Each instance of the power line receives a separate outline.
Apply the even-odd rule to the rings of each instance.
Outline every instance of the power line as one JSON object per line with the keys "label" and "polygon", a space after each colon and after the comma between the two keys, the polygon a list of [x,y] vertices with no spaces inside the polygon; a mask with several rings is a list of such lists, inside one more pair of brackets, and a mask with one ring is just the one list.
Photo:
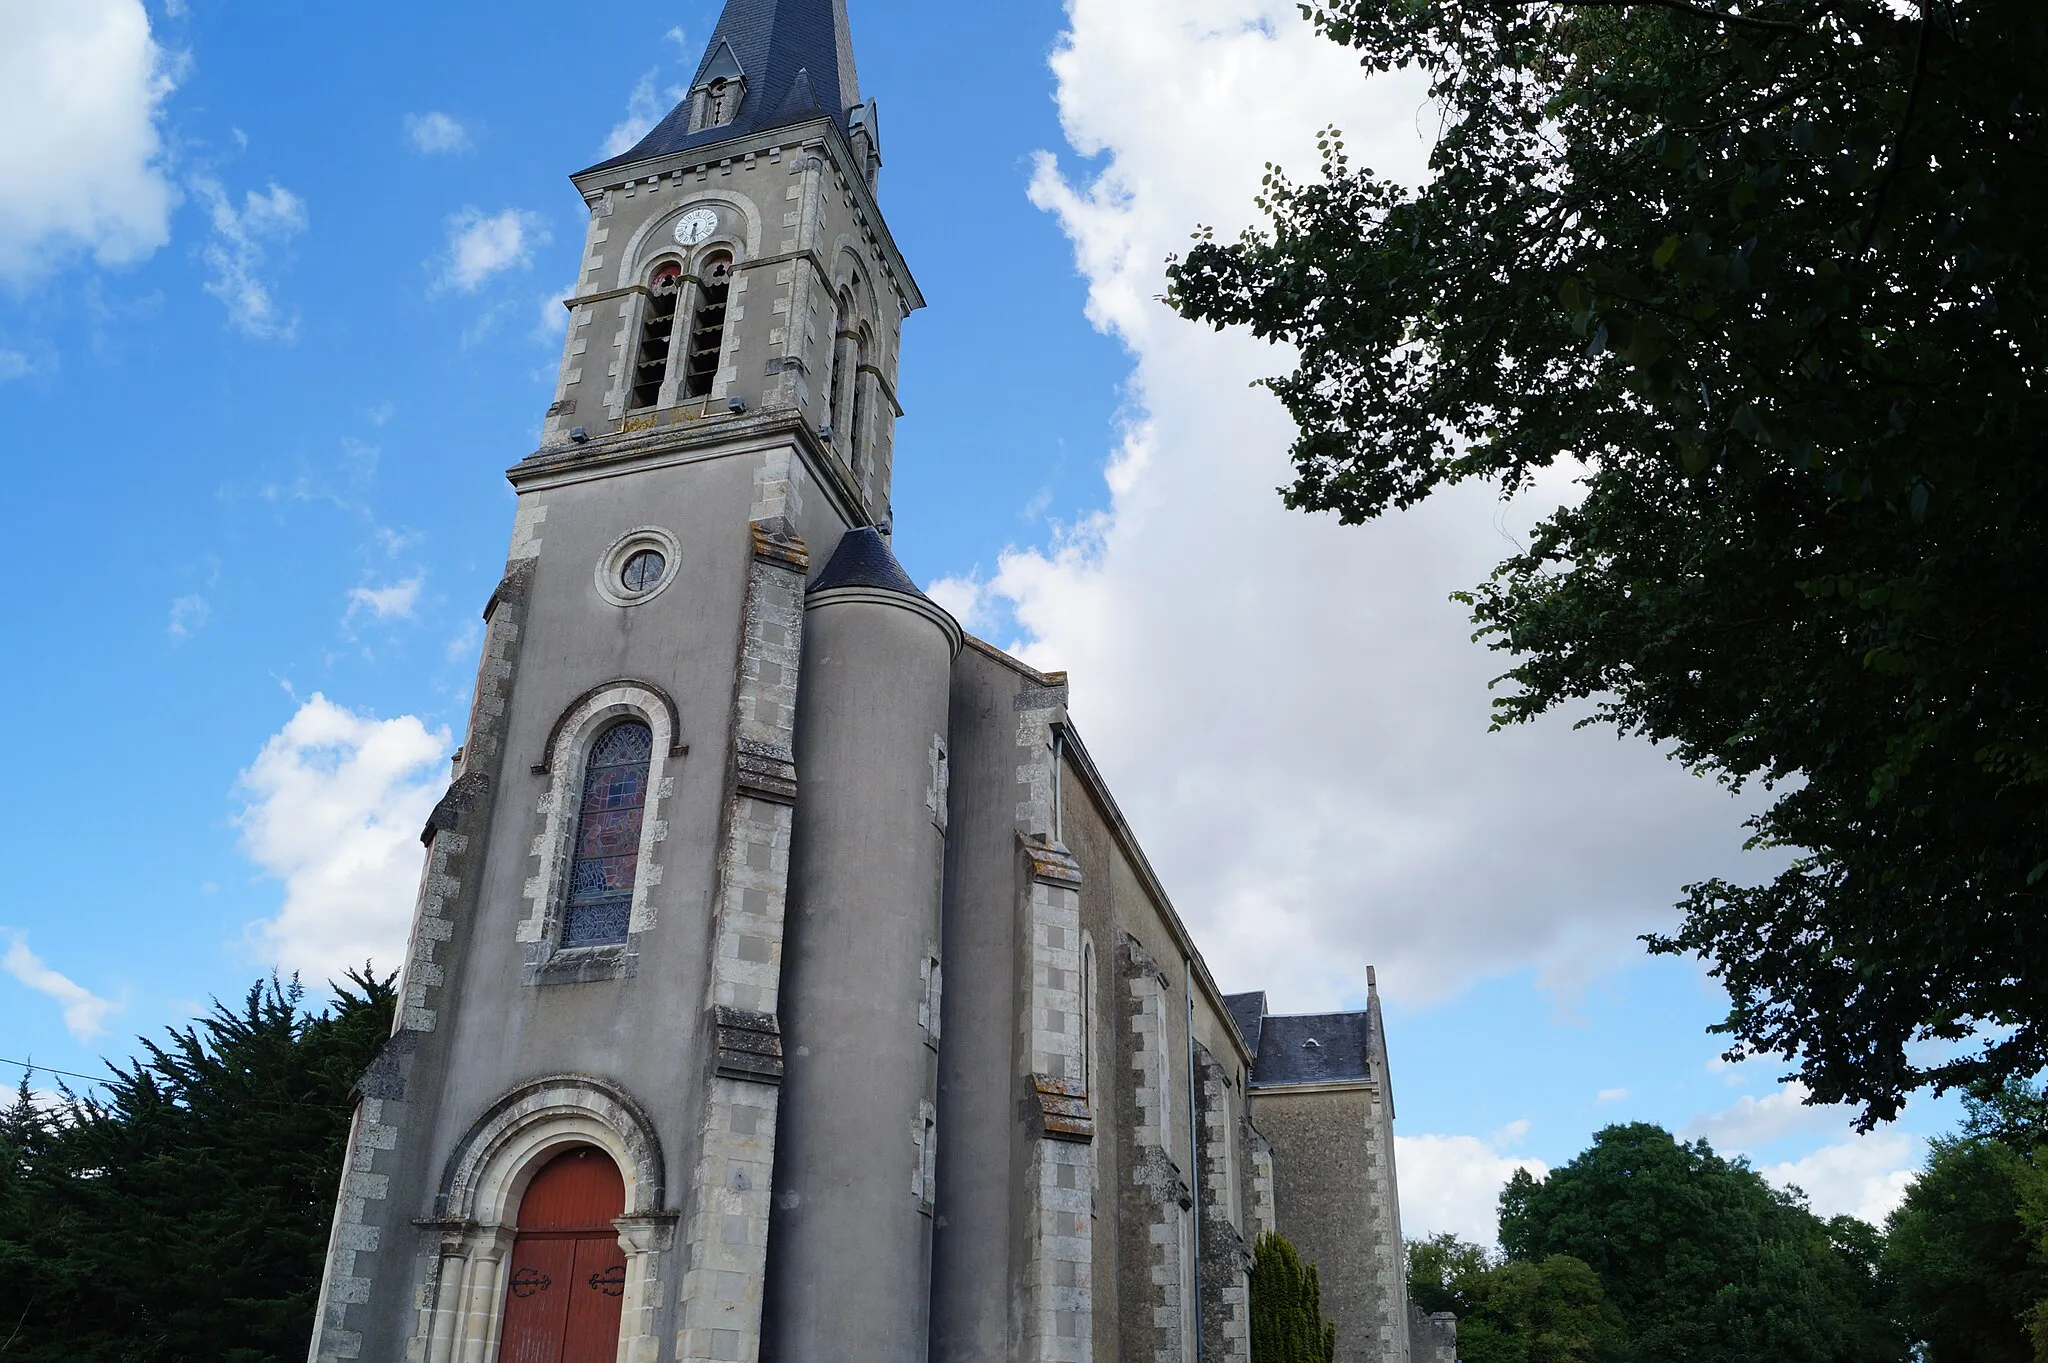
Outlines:
{"label": "power line", "polygon": [[109,1079],[54,1068],[49,1066],[0,1057],[0,1064],[10,1065],[32,1073],[41,1072],[63,1077],[79,1079],[95,1084],[106,1085],[110,1083]]}

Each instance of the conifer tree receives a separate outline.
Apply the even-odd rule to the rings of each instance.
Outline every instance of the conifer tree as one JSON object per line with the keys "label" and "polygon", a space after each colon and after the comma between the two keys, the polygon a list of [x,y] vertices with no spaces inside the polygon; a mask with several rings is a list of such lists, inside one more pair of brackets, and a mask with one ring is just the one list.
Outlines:
{"label": "conifer tree", "polygon": [[0,1349],[8,1363],[294,1363],[305,1355],[353,1104],[351,1090],[389,1036],[395,994],[391,980],[353,974],[326,1012],[307,1010],[298,983],[260,982],[241,1000],[143,1047],[139,1060],[113,1069],[103,1092],[38,1106],[25,1083],[14,1106],[0,1117]]}
{"label": "conifer tree", "polygon": [[1292,1244],[1280,1234],[1270,1232],[1258,1238],[1250,1283],[1251,1363],[1333,1363],[1335,1352],[1335,1324],[1322,1318],[1318,1272],[1314,1264],[1304,1264]]}

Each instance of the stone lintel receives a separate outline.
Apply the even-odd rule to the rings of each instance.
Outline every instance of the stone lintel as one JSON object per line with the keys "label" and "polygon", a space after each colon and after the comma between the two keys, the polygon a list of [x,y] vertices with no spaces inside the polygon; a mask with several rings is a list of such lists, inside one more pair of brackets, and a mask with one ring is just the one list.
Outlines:
{"label": "stone lintel", "polygon": [[766,746],[742,738],[737,742],[736,763],[736,786],[741,793],[778,804],[795,805],[797,796],[797,774],[792,755],[785,750]]}
{"label": "stone lintel", "polygon": [[1077,889],[1084,883],[1084,876],[1078,860],[1059,842],[1034,834],[1019,835],[1025,854],[1030,862],[1033,879],[1048,884]]}
{"label": "stone lintel", "polygon": [[776,518],[771,520],[751,522],[755,559],[801,573],[807,573],[810,563],[807,547],[785,518]]}
{"label": "stone lintel", "polygon": [[778,1019],[772,1014],[716,1005],[715,1010],[715,1029],[717,1045],[716,1073],[721,1077],[779,1086],[784,1074],[783,1051]]}
{"label": "stone lintel", "polygon": [[431,847],[437,833],[456,829],[461,817],[474,806],[488,799],[492,787],[488,773],[480,771],[465,774],[455,780],[431,813],[422,831],[421,840],[423,846]]}
{"label": "stone lintel", "polygon": [[1042,1134],[1047,1139],[1083,1143],[1093,1143],[1094,1123],[1085,1085],[1034,1073],[1032,1077],[1033,1091],[1042,1124]]}

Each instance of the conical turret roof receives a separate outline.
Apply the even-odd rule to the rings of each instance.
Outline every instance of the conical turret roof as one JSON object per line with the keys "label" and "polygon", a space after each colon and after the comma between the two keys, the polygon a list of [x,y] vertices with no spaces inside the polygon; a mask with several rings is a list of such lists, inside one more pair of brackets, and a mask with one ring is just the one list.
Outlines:
{"label": "conical turret roof", "polygon": [[929,600],[900,565],[886,539],[873,527],[853,527],[842,536],[834,553],[808,590],[815,593],[848,587],[859,587],[896,593],[924,600]]}
{"label": "conical turret roof", "polygon": [[861,101],[845,0],[728,0],[691,86],[692,90],[717,77],[733,78],[735,68],[745,82],[744,99],[733,122],[693,134],[689,132],[690,102],[687,98],[631,150],[590,169],[598,170],[627,165],[705,144],[770,129],[828,113],[846,129],[850,110]]}

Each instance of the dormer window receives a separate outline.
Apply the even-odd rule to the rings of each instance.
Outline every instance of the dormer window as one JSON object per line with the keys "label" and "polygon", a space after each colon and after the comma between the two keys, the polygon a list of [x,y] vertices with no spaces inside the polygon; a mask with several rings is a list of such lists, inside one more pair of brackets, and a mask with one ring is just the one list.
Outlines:
{"label": "dormer window", "polygon": [[741,87],[739,82],[722,79],[712,82],[707,91],[706,126],[717,127],[731,123],[737,116]]}
{"label": "dormer window", "polygon": [[722,43],[706,63],[690,93],[691,103],[690,129],[693,133],[729,125],[737,119],[745,96],[746,75],[729,43]]}

